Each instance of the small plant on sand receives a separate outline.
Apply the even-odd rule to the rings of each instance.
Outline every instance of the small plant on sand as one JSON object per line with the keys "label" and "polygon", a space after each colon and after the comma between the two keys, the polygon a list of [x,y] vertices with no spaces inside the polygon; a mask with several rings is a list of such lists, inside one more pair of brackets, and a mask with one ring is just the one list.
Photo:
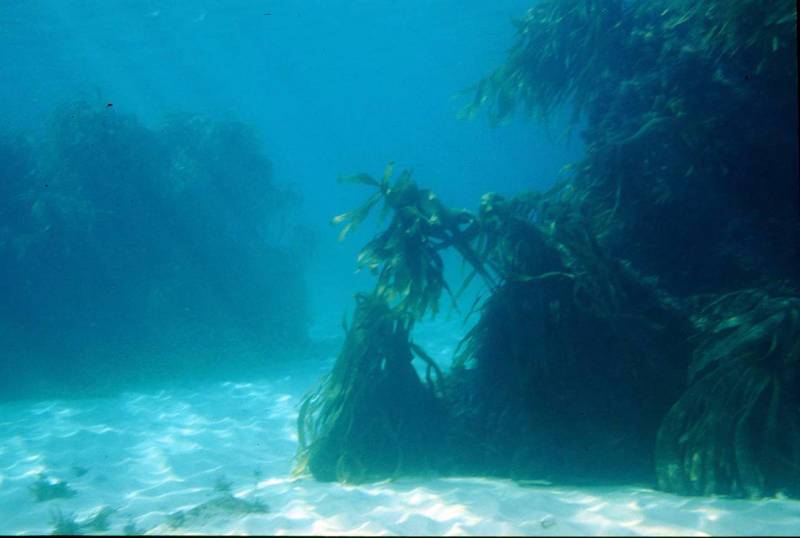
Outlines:
{"label": "small plant on sand", "polygon": [[51,523],[53,526],[52,535],[82,535],[87,533],[91,534],[108,531],[110,527],[110,517],[116,510],[106,506],[100,509],[94,516],[80,522],[76,518],[75,513],[65,513],[57,508],[51,512]]}
{"label": "small plant on sand", "polygon": [[201,525],[213,519],[230,517],[232,515],[257,514],[264,514],[269,513],[269,506],[259,499],[251,501],[236,497],[230,493],[226,493],[200,504],[189,510],[179,510],[168,515],[166,521],[167,525],[173,529]]}
{"label": "small plant on sand", "polygon": [[77,492],[69,486],[67,482],[58,479],[50,478],[43,472],[38,475],[37,479],[29,488],[36,501],[41,502],[59,498],[70,498],[75,496]]}
{"label": "small plant on sand", "polygon": [[137,526],[136,522],[132,518],[128,520],[128,521],[123,528],[123,534],[127,536],[133,536],[144,535],[146,531],[143,529]]}
{"label": "small plant on sand", "polygon": [[107,531],[111,526],[110,517],[116,510],[108,506],[104,506],[92,517],[79,522],[75,517],[74,512],[64,513],[58,508],[50,512],[50,521],[53,526],[53,530],[52,534],[56,536],[75,536],[83,534],[94,534]]}
{"label": "small plant on sand", "polygon": [[214,491],[222,493],[231,493],[233,484],[224,474],[219,476],[216,480],[214,487]]}
{"label": "small plant on sand", "polygon": [[92,532],[102,532],[107,531],[110,527],[110,516],[117,511],[109,506],[105,506],[100,509],[98,513],[83,523],[82,524],[83,529]]}
{"label": "small plant on sand", "polygon": [[81,525],[79,525],[75,519],[74,513],[63,513],[60,509],[51,510],[51,523],[53,526],[52,535],[82,535]]}
{"label": "small plant on sand", "polygon": [[81,477],[88,473],[89,469],[85,467],[83,467],[79,465],[75,465],[70,468],[76,477]]}

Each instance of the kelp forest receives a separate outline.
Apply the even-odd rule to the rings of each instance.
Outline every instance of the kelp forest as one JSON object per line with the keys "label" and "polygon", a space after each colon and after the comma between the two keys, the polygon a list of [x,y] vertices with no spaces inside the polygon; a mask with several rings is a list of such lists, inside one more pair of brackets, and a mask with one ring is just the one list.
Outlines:
{"label": "kelp forest", "polygon": [[29,394],[64,395],[80,389],[97,394],[176,375],[186,378],[213,375],[223,363],[229,371],[251,372],[261,367],[263,350],[305,343],[308,318],[305,290],[305,251],[310,250],[309,232],[290,220],[300,201],[297,191],[273,181],[272,167],[252,129],[242,123],[191,114],[172,114],[153,127],[144,124],[135,115],[116,111],[111,104],[81,101],[65,104],[54,112],[40,134],[25,133],[0,136],[0,253],[4,261],[0,274],[0,343],[3,347],[0,375],[1,398],[23,397]]}
{"label": "kelp forest", "polygon": [[[334,368],[305,397],[299,410],[297,471],[321,480],[357,483],[424,474],[505,477],[520,481],[645,483],[682,495],[800,496],[800,223],[798,161],[796,6],[787,0],[541,0],[515,21],[516,37],[503,64],[477,83],[463,112],[465,118],[487,116],[492,121],[549,121],[566,110],[573,130],[585,142],[585,154],[549,190],[506,196],[487,191],[472,210],[454,209],[405,171],[388,166],[382,175],[358,174],[341,180],[370,194],[363,206],[333,218],[343,237],[376,214],[379,228],[358,255],[357,266],[374,274],[374,287],[357,295]],[[471,285],[484,290],[468,318],[471,327],[452,357],[451,368],[441,368],[415,339],[414,325],[451,307]],[[445,279],[446,251],[461,259],[468,269],[463,283]]]}

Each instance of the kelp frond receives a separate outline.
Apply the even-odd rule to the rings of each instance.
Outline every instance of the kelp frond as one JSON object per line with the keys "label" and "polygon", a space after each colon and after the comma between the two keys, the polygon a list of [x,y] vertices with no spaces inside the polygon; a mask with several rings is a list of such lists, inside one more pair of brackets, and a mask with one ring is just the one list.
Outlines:
{"label": "kelp frond", "polygon": [[700,0],[690,1],[683,0],[674,3],[672,7],[663,13],[665,27],[674,28],[690,21],[696,43],[705,53],[718,59],[729,59],[737,55],[753,53],[759,60],[757,71],[781,50],[796,50],[796,37],[797,7],[796,2],[789,0]]}
{"label": "kelp frond", "polygon": [[760,290],[750,289],[728,294],[705,307],[697,321],[702,330],[690,367],[690,386],[665,418],[658,434],[657,459],[659,486],[668,491],[690,495],[723,494],[748,497],[759,497],[781,493],[793,496],[800,494],[800,381],[797,374],[800,369],[800,298],[772,296]]}
{"label": "kelp frond", "polygon": [[[401,473],[424,472],[432,468],[442,436],[441,409],[436,395],[441,384],[441,373],[429,356],[409,338],[414,321],[403,313],[391,308],[383,298],[374,294],[358,294],[356,298],[357,306],[342,349],[333,369],[302,401],[298,418],[299,446],[297,472],[310,471],[318,480],[335,480],[355,483],[396,476]],[[415,355],[436,371],[436,382],[429,375],[426,384],[420,381],[411,363]]]}
{"label": "kelp frond", "polygon": [[509,53],[505,64],[478,84],[472,103],[461,112],[470,117],[481,107],[488,107],[490,117],[496,122],[508,118],[518,104],[524,105],[527,111],[545,120],[562,105],[573,104],[576,119],[584,104],[609,75],[607,59],[612,55],[620,53],[619,41],[624,35],[622,25],[623,2],[619,0],[542,0],[528,10],[522,19],[515,21],[517,32],[516,41]]}
{"label": "kelp frond", "polygon": [[449,247],[456,249],[481,273],[490,278],[469,244],[475,232],[474,217],[466,211],[453,210],[447,207],[429,190],[419,188],[412,179],[410,171],[404,169],[392,183],[390,180],[393,168],[390,162],[380,182],[365,173],[349,177],[346,182],[369,185],[377,189],[360,208],[334,218],[334,224],[345,224],[340,237],[345,235],[364,220],[379,201],[383,202],[382,216],[391,215],[388,225],[361,250],[357,259],[360,268],[366,268],[378,275],[375,293],[386,300],[392,307],[419,320],[428,313],[434,315],[438,312],[440,296],[445,292],[454,300],[454,295],[443,275],[443,264],[440,251]]}

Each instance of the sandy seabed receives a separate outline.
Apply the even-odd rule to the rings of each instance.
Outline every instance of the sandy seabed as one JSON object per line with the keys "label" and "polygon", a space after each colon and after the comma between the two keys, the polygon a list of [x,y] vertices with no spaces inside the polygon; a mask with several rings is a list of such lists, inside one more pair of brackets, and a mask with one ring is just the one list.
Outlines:
{"label": "sandy seabed", "polygon": [[[406,479],[363,486],[331,484],[291,476],[292,460],[297,442],[295,427],[298,400],[324,369],[249,383],[222,382],[197,388],[121,394],[114,398],[7,403],[0,406],[0,534],[51,533],[58,515],[71,516],[84,533],[225,534],[564,535],[700,535],[797,534],[800,530],[800,501],[774,499],[759,501],[679,497],[643,488],[571,488],[552,486],[523,487],[507,480],[471,478]],[[43,472],[47,482],[66,481],[74,495],[38,502],[31,489]],[[105,507],[107,525],[91,525]]]}

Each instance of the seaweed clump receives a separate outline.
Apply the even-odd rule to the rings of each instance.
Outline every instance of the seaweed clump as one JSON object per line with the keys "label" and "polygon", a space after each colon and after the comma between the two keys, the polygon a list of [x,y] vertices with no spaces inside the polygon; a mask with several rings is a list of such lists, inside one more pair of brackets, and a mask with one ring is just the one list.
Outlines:
{"label": "seaweed clump", "polygon": [[40,473],[34,483],[30,485],[29,489],[36,502],[43,502],[61,498],[64,499],[74,497],[78,493],[65,481],[48,477],[46,473]]}
{"label": "seaweed clump", "polygon": [[689,386],[664,419],[658,434],[658,481],[663,489],[691,495],[718,494],[752,497],[781,494],[800,497],[800,297],[771,294],[757,289],[733,292],[717,299],[702,310],[698,322],[702,327],[689,369]]}
{"label": "seaweed clump", "polygon": [[480,211],[482,258],[498,271],[499,284],[483,304],[478,321],[466,336],[453,363],[448,406],[454,417],[452,445],[465,452],[457,469],[522,479],[594,480],[643,480],[652,475],[653,439],[659,421],[681,390],[686,350],[680,335],[687,335],[690,327],[678,310],[639,275],[601,250],[579,215],[569,214],[569,204],[544,204],[538,197],[522,196],[507,201],[492,194],[483,198]]}
{"label": "seaweed clump", "polygon": [[[519,104],[545,121],[561,107],[573,107],[573,121],[583,118],[586,155],[556,194],[543,195],[548,206],[564,202],[567,211],[553,214],[552,228],[564,231],[578,214],[590,243],[579,234],[561,235],[559,252],[594,253],[598,260],[614,260],[608,271],[589,258],[571,257],[600,276],[593,298],[611,298],[597,303],[603,319],[628,319],[626,330],[604,331],[614,348],[648,333],[645,328],[662,326],[664,338],[677,341],[673,351],[660,356],[672,375],[666,379],[614,379],[614,366],[604,368],[597,379],[582,372],[581,378],[608,381],[623,393],[634,386],[666,389],[659,412],[647,414],[652,425],[646,438],[661,489],[686,494],[724,494],[753,497],[782,493],[797,496],[798,442],[797,326],[800,238],[797,191],[797,138],[796,5],[788,1],[587,1],[541,1],[517,23],[518,36],[505,64],[479,84],[468,113],[485,106],[494,120],[506,119]],[[671,324],[656,310],[616,299],[624,273],[639,275],[679,319]],[[506,341],[509,331],[499,326],[484,331],[475,342]],[[573,342],[581,332],[578,320],[572,319]],[[611,414],[628,422],[624,408]],[[663,403],[676,398],[665,413]],[[533,324],[542,327],[541,314]]]}
{"label": "seaweed clump", "polygon": [[[674,334],[688,333],[689,326],[672,306],[636,274],[605,255],[566,203],[526,194],[509,200],[491,193],[484,196],[478,214],[447,208],[435,195],[415,185],[406,171],[390,186],[390,167],[380,183],[364,173],[354,178],[378,189],[361,208],[333,220],[356,226],[382,198],[392,221],[359,253],[359,263],[378,275],[374,292],[356,295],[356,309],[342,350],[332,370],[302,402],[298,420],[300,446],[298,471],[309,470],[317,479],[356,482],[420,472],[480,472],[525,479],[567,475],[596,467],[596,461],[616,459],[617,467],[633,474],[651,472],[652,444],[658,421],[679,394],[685,365],[679,361],[685,354]],[[481,308],[481,318],[465,339],[449,376],[410,338],[414,323],[430,312],[435,313],[442,293],[457,298],[444,278],[440,250],[452,249],[472,268],[459,293],[478,275],[492,292]],[[417,357],[425,364],[424,383],[410,363]],[[592,388],[586,388],[586,377],[599,380]],[[591,437],[595,443],[587,452],[585,439]],[[550,462],[547,473],[541,472],[544,459]],[[666,379],[661,391],[651,387]]]}
{"label": "seaweed clump", "polygon": [[800,278],[798,256],[797,143],[796,6],[787,0],[760,2],[752,0],[686,2],[670,0],[624,2],[620,0],[548,0],[536,3],[517,23],[517,39],[504,64],[478,84],[472,103],[465,109],[470,115],[484,107],[495,121],[508,118],[518,106],[546,121],[562,108],[573,109],[573,124],[582,118],[586,157],[576,165],[570,183],[575,192],[573,205],[591,221],[591,230],[611,256],[630,260],[639,272],[657,277],[662,288],[673,294],[720,293],[774,280]]}
{"label": "seaweed clump", "polygon": [[[360,264],[379,274],[374,292],[358,294],[351,324],[345,327],[346,339],[333,369],[302,402],[298,419],[299,440],[298,471],[308,470],[319,480],[356,482],[435,470],[439,447],[443,441],[443,411],[437,392],[441,376],[439,366],[410,338],[414,323],[429,311],[436,312],[441,294],[449,287],[443,277],[443,264],[438,251],[455,239],[451,234],[457,229],[434,196],[416,186],[405,171],[390,185],[391,164],[380,182],[366,174],[343,179],[377,187],[377,192],[359,209],[335,218],[334,223],[346,222],[342,237],[366,218],[371,209],[383,199],[385,214],[392,212],[392,219],[385,231],[370,242],[359,255]],[[416,358],[422,360],[427,366],[426,381],[422,381],[411,363]]]}
{"label": "seaweed clump", "polygon": [[51,519],[53,526],[52,535],[76,535],[93,534],[108,531],[110,527],[110,518],[117,510],[104,505],[94,516],[85,519],[81,521],[77,520],[75,514],[69,513],[65,514],[59,509],[54,510],[51,514]]}
{"label": "seaweed clump", "polygon": [[[359,296],[353,323],[334,369],[302,403],[300,415],[300,467],[325,480],[366,480],[424,470],[504,476],[525,480],[648,481],[675,493],[745,496],[800,495],[800,383],[797,375],[800,337],[800,227],[796,194],[797,140],[796,6],[791,2],[646,0],[542,0],[517,21],[517,40],[503,65],[477,85],[468,116],[485,107],[493,121],[508,119],[519,106],[543,121],[571,107],[573,127],[581,121],[587,156],[549,191],[506,198],[487,192],[477,213],[446,208],[433,193],[416,186],[405,172],[395,184],[363,174],[350,178],[378,189],[362,208],[334,219],[351,230],[381,201],[393,220],[363,249],[358,261],[379,277],[374,292]],[[443,279],[441,250],[452,249],[472,268],[460,291],[479,275],[489,297],[473,306],[481,315],[460,346],[450,371],[442,375],[410,337],[414,321],[436,311],[441,294],[457,295]],[[415,354],[429,365],[426,383],[408,366]]]}
{"label": "seaweed clump", "polygon": [[7,354],[0,370],[5,398],[23,394],[34,388],[68,391],[78,384],[84,389],[112,386],[138,378],[163,378],[168,372],[184,377],[210,372],[223,355],[228,369],[255,366],[245,358],[276,348],[290,349],[306,342],[305,262],[311,241],[307,230],[288,221],[301,202],[296,191],[275,181],[270,160],[265,156],[255,132],[245,124],[194,115],[176,115],[166,118],[157,129],[143,125],[135,116],[85,103],[71,103],[56,110],[36,141],[20,136],[0,136],[0,256],[5,260],[0,271],[0,318],[7,329],[0,337]]}

